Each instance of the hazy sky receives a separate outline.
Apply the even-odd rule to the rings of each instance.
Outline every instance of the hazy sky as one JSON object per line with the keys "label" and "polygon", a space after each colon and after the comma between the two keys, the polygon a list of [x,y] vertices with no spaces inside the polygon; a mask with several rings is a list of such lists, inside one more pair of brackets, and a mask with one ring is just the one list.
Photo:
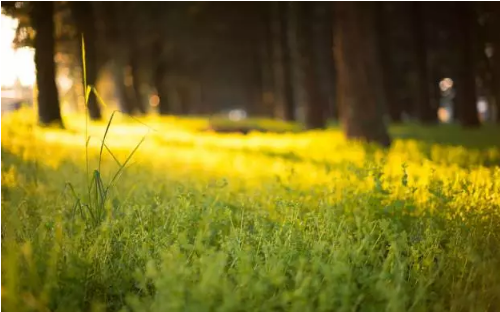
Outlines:
{"label": "hazy sky", "polygon": [[17,25],[17,21],[4,15],[1,15],[0,58],[0,70],[1,86],[8,86],[13,84],[16,78],[18,77],[23,85],[32,85],[35,81],[35,77],[34,54],[32,49],[25,48],[16,50],[12,49],[12,42],[14,38]]}

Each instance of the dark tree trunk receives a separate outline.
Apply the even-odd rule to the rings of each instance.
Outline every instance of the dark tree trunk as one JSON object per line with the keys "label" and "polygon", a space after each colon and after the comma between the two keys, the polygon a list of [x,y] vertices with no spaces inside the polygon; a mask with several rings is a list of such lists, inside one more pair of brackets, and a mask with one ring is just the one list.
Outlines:
{"label": "dark tree trunk", "polygon": [[475,5],[471,2],[456,3],[458,11],[458,25],[460,32],[462,62],[459,74],[459,80],[456,86],[457,93],[456,97],[458,102],[458,117],[462,126],[467,127],[478,127],[480,124],[477,108],[476,79],[475,62],[475,50],[476,45],[475,34],[477,19],[475,11]]}
{"label": "dark tree trunk", "polygon": [[307,129],[322,129],[326,127],[326,116],[325,112],[327,107],[327,101],[324,94],[322,93],[320,76],[315,65],[318,57],[316,50],[318,47],[316,43],[321,39],[321,18],[317,16],[316,7],[318,4],[314,3],[303,3],[301,7],[302,15],[300,28],[301,32],[300,36],[301,40],[302,62],[304,84],[307,96],[307,101],[305,109],[305,124]]}
{"label": "dark tree trunk", "polygon": [[377,90],[380,72],[377,67],[378,59],[375,26],[375,10],[373,3],[346,2],[336,2],[335,7],[335,31],[334,46],[336,65],[338,76],[338,91],[341,108],[341,119],[346,136],[351,139],[358,139],[370,142],[375,142],[388,147],[392,143],[383,120],[383,107]]}
{"label": "dark tree trunk", "polygon": [[262,22],[263,26],[263,33],[262,40],[260,44],[260,59],[262,91],[262,102],[264,115],[269,117],[273,116],[273,111],[275,110],[276,102],[276,97],[273,78],[273,54],[272,45],[273,41],[272,32],[271,7],[269,3],[266,3],[264,7],[263,18]]}
{"label": "dark tree trunk", "polygon": [[[437,123],[437,109],[430,99],[431,94],[429,87],[437,90],[437,83],[431,83],[429,78],[428,63],[428,57],[426,33],[426,28],[423,3],[419,2],[413,2],[413,17],[412,24],[414,37],[415,51],[415,61],[417,77],[416,82],[416,90],[415,94],[416,98],[414,111],[418,120],[423,123],[429,124],[430,123]],[[437,93],[436,96],[440,96]]]}
{"label": "dark tree trunk", "polygon": [[32,9],[32,17],[33,25],[36,30],[36,35],[34,40],[35,56],[34,55],[36,70],[36,79],[38,91],[38,108],[39,122],[43,125],[47,125],[55,123],[63,125],[60,111],[60,107],[57,88],[55,79],[56,77],[56,72],[54,60],[55,48],[55,30],[53,17],[54,15],[54,2],[34,2]]}
{"label": "dark tree trunk", "polygon": [[284,93],[284,81],[285,81],[283,61],[283,47],[281,41],[281,25],[280,20],[283,13],[280,4],[276,2],[270,3],[271,11],[271,35],[272,65],[274,92],[274,114],[276,118],[285,118],[284,108],[285,104]]}
{"label": "dark tree trunk", "polygon": [[[85,81],[88,86],[95,87],[97,82],[99,67],[97,56],[97,37],[96,18],[92,2],[70,2],[72,13],[74,17],[79,34],[83,35],[85,46],[85,60],[82,60],[82,68],[85,63],[85,75],[86,73]],[[90,92],[87,104],[89,115],[92,120],[100,120],[102,117],[101,112],[97,98],[94,92]],[[79,38],[80,45],[82,43],[81,38]]]}
{"label": "dark tree trunk", "polygon": [[171,113],[171,106],[169,102],[169,97],[167,83],[167,66],[165,58],[163,51],[163,43],[159,37],[153,47],[153,59],[155,62],[153,72],[153,83],[155,87],[160,101],[158,107],[158,113],[161,115],[167,115]]}
{"label": "dark tree trunk", "polygon": [[273,64],[276,111],[275,115],[287,121],[295,121],[295,105],[292,84],[291,61],[288,39],[287,3],[279,3],[277,2],[272,4],[272,24],[273,46]]}
{"label": "dark tree trunk", "polygon": [[159,101],[158,111],[160,115],[167,115],[172,112],[169,104],[168,89],[166,85],[166,67],[163,63],[157,65],[155,69],[154,78],[154,83],[160,102]]}
{"label": "dark tree trunk", "polygon": [[176,87],[179,98],[179,101],[178,114],[183,115],[189,115],[192,107],[192,102],[191,89],[189,85],[185,80],[184,83],[181,84]]}
{"label": "dark tree trunk", "polygon": [[262,95],[264,94],[263,67],[264,60],[262,58],[260,51],[260,42],[257,42],[254,46],[253,50],[252,67],[250,70],[250,82],[248,88],[249,97],[250,101],[247,111],[251,114],[262,116],[266,115],[266,106],[264,103],[264,99]]}
{"label": "dark tree trunk", "polygon": [[379,41],[380,59],[381,69],[382,67],[381,83],[383,87],[382,89],[386,103],[385,104],[391,120],[393,122],[400,122],[402,117],[402,112],[403,108],[400,104],[395,93],[394,78],[392,59],[394,56],[391,52],[390,26],[387,21],[388,17],[385,11],[384,3],[377,3],[377,33]]}
{"label": "dark tree trunk", "polygon": [[495,106],[495,115],[492,117],[495,118],[496,123],[500,123],[500,31],[498,31],[500,24],[500,4],[495,2],[495,20],[493,24],[493,55],[492,59],[493,81],[492,80],[493,89],[492,87]]}
{"label": "dark tree trunk", "polygon": [[316,21],[315,30],[312,37],[314,48],[314,67],[318,77],[321,95],[325,102],[325,106],[323,110],[326,118],[338,119],[338,114],[335,103],[335,77],[332,53],[333,43],[333,30],[331,21],[332,7],[330,3],[326,2],[317,2],[312,4],[314,6],[313,21]]}
{"label": "dark tree trunk", "polygon": [[133,115],[135,112],[134,104],[134,100],[131,96],[130,90],[132,87],[132,82],[128,78],[127,63],[129,62],[124,62],[124,60],[116,57],[115,61],[113,71],[116,95],[118,100],[118,104],[121,112],[128,115]]}
{"label": "dark tree trunk", "polygon": [[139,113],[143,115],[147,113],[146,102],[146,98],[142,89],[143,78],[141,66],[141,55],[139,51],[133,51],[131,61],[131,70],[133,89],[133,93],[134,97],[133,98],[135,103],[135,107]]}
{"label": "dark tree trunk", "polygon": [[290,37],[289,33],[290,29],[290,3],[280,3],[280,28],[281,32],[280,36],[283,56],[284,93],[284,120],[289,121],[295,121],[295,111],[296,103],[293,88],[292,60],[290,50]]}
{"label": "dark tree trunk", "polygon": [[[496,34],[494,40],[494,51],[492,63],[493,73],[493,79],[492,83],[493,85],[493,95],[495,103],[495,113],[494,117],[496,122],[500,124],[500,32],[496,31]],[[499,11],[497,18],[500,20],[500,12]],[[500,21],[498,23],[498,27],[500,27]]]}

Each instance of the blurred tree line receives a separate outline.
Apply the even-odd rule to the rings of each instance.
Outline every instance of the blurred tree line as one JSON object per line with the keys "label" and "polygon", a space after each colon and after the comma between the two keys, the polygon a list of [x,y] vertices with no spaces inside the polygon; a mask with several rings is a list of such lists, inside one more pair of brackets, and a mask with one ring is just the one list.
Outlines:
{"label": "blurred tree line", "polygon": [[[453,81],[453,115],[463,126],[472,127],[481,125],[476,103],[480,97],[487,99],[491,120],[500,121],[500,7],[498,2],[376,2],[370,3],[338,2],[2,2],[2,12],[20,20],[15,45],[34,47],[38,93],[38,110],[40,123],[62,122],[56,81],[56,67],[64,56],[68,61],[74,77],[82,77],[81,36],[85,37],[85,68],[87,84],[94,86],[106,65],[112,74],[119,108],[123,113],[134,115],[156,112],[162,115],[209,115],[225,109],[243,108],[251,115],[303,122],[308,129],[323,128],[330,119],[340,120],[348,137],[359,138],[387,145],[391,143],[386,128],[386,123],[414,120],[427,124],[437,123],[442,97],[440,82],[447,76]],[[89,116],[94,120],[102,119],[101,105],[92,92],[88,101]],[[149,101],[154,93],[160,101]]]}

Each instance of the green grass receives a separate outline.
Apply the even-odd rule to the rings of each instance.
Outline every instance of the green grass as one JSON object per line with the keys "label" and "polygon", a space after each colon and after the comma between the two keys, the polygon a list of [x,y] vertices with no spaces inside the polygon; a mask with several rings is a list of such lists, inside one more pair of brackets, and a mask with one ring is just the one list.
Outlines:
{"label": "green grass", "polygon": [[[89,168],[87,177],[84,119],[77,116],[64,121],[68,130],[36,128],[23,111],[2,118],[2,303],[5,311],[398,311],[500,311],[500,159],[499,128],[491,127],[469,132],[455,127],[422,128],[415,126],[398,126],[390,129],[396,140],[389,150],[345,140],[338,128],[315,132],[285,133],[216,134],[194,132],[208,120],[148,117],[143,120],[152,130],[137,121],[114,120],[106,133],[107,123],[92,124],[87,128]],[[105,132],[107,145],[113,156],[104,148],[101,156],[101,141]],[[101,217],[93,219],[91,207],[100,209]],[[133,156],[129,157],[145,134],[146,138]],[[119,169],[119,177],[111,183]]]}

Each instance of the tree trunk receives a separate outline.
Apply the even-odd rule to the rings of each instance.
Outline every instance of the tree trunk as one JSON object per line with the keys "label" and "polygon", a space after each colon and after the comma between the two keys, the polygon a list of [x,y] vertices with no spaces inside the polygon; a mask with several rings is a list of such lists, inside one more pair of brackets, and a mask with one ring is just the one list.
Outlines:
{"label": "tree trunk", "polygon": [[281,12],[280,17],[281,41],[283,57],[284,92],[284,119],[287,121],[295,121],[295,111],[296,103],[294,95],[293,84],[292,63],[292,59],[290,51],[290,16],[288,13],[290,8],[288,3],[283,3],[280,7]]}
{"label": "tree trunk", "polygon": [[334,50],[336,66],[338,73],[338,91],[340,103],[341,120],[347,138],[379,143],[383,146],[389,146],[391,141],[383,120],[383,107],[377,90],[380,73],[377,69],[378,59],[376,41],[374,7],[374,3],[346,2],[336,2],[335,7],[335,27]]}
{"label": "tree trunk", "polygon": [[477,108],[476,79],[475,62],[475,43],[476,45],[475,35],[476,25],[477,21],[474,4],[470,2],[464,2],[462,3],[457,3],[458,9],[457,21],[460,31],[462,47],[462,65],[459,74],[459,80],[456,87],[457,92],[458,110],[458,115],[461,125],[465,127],[478,127],[480,124]]}
{"label": "tree trunk", "polygon": [[418,120],[423,123],[437,123],[437,111],[430,99],[431,94],[430,87],[437,90],[437,83],[431,83],[429,78],[428,63],[428,57],[426,33],[426,26],[424,16],[424,12],[423,3],[419,2],[413,2],[413,18],[412,23],[414,36],[415,52],[415,62],[417,75],[416,84],[416,90],[415,94],[416,98],[414,111]]}
{"label": "tree trunk", "polygon": [[254,40],[249,40],[248,44],[243,48],[248,54],[248,62],[243,63],[245,64],[243,72],[246,73],[246,79],[244,79],[245,91],[246,95],[245,97],[248,101],[245,106],[245,109],[250,116],[264,116],[266,113],[266,107],[263,101],[264,99],[263,95],[265,91],[263,78],[264,62],[262,51],[262,47],[264,44],[262,38]]}
{"label": "tree trunk", "polygon": [[[493,62],[492,66],[493,70],[493,82],[492,80],[493,88],[493,94],[495,106],[495,113],[493,116],[495,122],[500,124],[500,32],[497,32],[493,46],[494,46]],[[500,18],[500,12],[497,18]],[[500,27],[500,22],[498,24]]]}
{"label": "tree trunk", "polygon": [[182,115],[189,115],[191,111],[192,107],[192,97],[190,85],[189,78],[184,77],[182,80],[178,81],[179,82],[176,87],[176,89],[179,99],[179,105],[177,109],[177,114]]}
{"label": "tree trunk", "polygon": [[167,115],[171,113],[171,106],[169,102],[169,97],[167,83],[167,66],[165,58],[163,51],[163,43],[159,37],[153,47],[153,59],[155,62],[153,70],[153,82],[157,92],[160,101],[158,107],[158,113],[161,115]]}
{"label": "tree trunk", "polygon": [[286,81],[286,87],[285,92],[290,99],[286,107],[287,115],[293,116],[293,120],[298,120],[305,123],[305,111],[307,99],[304,81],[304,65],[301,44],[300,13],[299,3],[293,2],[285,2],[283,10],[285,12],[283,21],[284,37],[284,49],[285,71],[288,67],[290,73],[284,77],[290,77]]}
{"label": "tree trunk", "polygon": [[316,21],[314,33],[312,37],[314,49],[314,66],[319,82],[320,93],[325,102],[325,106],[323,111],[326,119],[338,119],[338,114],[335,101],[335,73],[332,54],[333,42],[333,32],[331,20],[332,8],[331,4],[327,2],[317,2],[313,4],[313,20]]}
{"label": "tree trunk", "polygon": [[280,20],[283,13],[281,9],[281,5],[274,1],[271,5],[271,24],[272,58],[272,64],[274,92],[274,117],[285,119],[285,114],[284,109],[285,105],[284,92],[284,81],[285,81],[283,61],[283,47],[281,41],[281,26]]}
{"label": "tree trunk", "polygon": [[134,95],[133,99],[135,103],[135,107],[139,113],[143,115],[147,113],[146,101],[147,101],[146,97],[143,91],[142,84],[143,86],[143,78],[141,64],[141,56],[140,52],[136,50],[137,51],[132,51],[131,66],[131,70],[133,89],[133,95]]}
{"label": "tree trunk", "polygon": [[493,117],[495,119],[496,123],[500,124],[500,33],[498,30],[500,26],[500,3],[494,3],[494,17],[492,33],[493,33],[493,54],[492,58],[493,80],[492,82],[493,86],[493,93],[495,105],[495,113]]}
{"label": "tree trunk", "polygon": [[321,18],[316,13],[316,9],[317,3],[303,3],[301,8],[302,14],[300,29],[302,30],[299,38],[302,38],[301,42],[303,77],[304,84],[307,96],[307,101],[305,109],[305,123],[307,129],[322,129],[326,127],[326,116],[325,112],[327,107],[327,101],[324,93],[322,93],[320,76],[315,65],[318,59],[317,50],[319,48],[317,43],[321,41]]}
{"label": "tree trunk", "polygon": [[134,105],[134,101],[131,97],[130,90],[132,87],[132,81],[129,80],[127,63],[122,59],[116,58],[113,65],[113,72],[115,87],[116,96],[118,100],[118,105],[122,113],[129,115],[133,115],[135,112]]}
{"label": "tree trunk", "polygon": [[275,115],[287,121],[295,121],[295,116],[294,112],[295,107],[292,84],[291,64],[291,60],[289,48],[288,37],[287,7],[287,3],[277,3],[273,3],[272,12],[273,52],[274,83],[276,103],[276,111]]}
{"label": "tree trunk", "polygon": [[54,2],[33,2],[32,15],[33,25],[36,30],[36,35],[34,40],[35,56],[34,55],[36,70],[36,79],[38,91],[38,108],[39,122],[43,125],[48,125],[54,123],[63,126],[60,110],[60,107],[56,82],[56,72],[54,60],[55,48],[55,29],[53,17],[54,15]]}
{"label": "tree trunk", "polygon": [[[97,56],[97,38],[96,19],[94,9],[91,2],[70,2],[72,13],[74,17],[79,34],[83,35],[85,47],[85,60],[82,60],[82,68],[85,63],[85,81],[88,86],[95,87],[97,82],[99,67]],[[95,120],[100,120],[102,117],[100,108],[96,96],[94,92],[90,92],[87,104],[90,119]],[[82,43],[81,38],[79,38],[80,45]]]}
{"label": "tree trunk", "polygon": [[266,3],[262,21],[263,25],[263,35],[260,44],[260,58],[262,90],[262,96],[261,100],[262,102],[264,115],[271,117],[276,105],[276,97],[273,78],[273,56],[272,45],[273,41],[272,32],[271,8],[269,3]]}
{"label": "tree trunk", "polygon": [[382,71],[381,79],[382,89],[386,101],[385,105],[389,114],[390,118],[392,122],[400,122],[402,117],[402,112],[403,108],[398,101],[395,93],[394,78],[393,65],[391,61],[395,55],[391,53],[391,39],[389,34],[390,30],[387,21],[388,17],[385,12],[384,3],[377,3],[377,10],[376,14],[377,26],[377,37],[379,40],[380,56]]}
{"label": "tree trunk", "polygon": [[156,65],[154,77],[154,82],[160,102],[159,101],[158,111],[160,115],[166,115],[170,114],[171,110],[169,103],[169,97],[166,84],[166,67],[164,63]]}

